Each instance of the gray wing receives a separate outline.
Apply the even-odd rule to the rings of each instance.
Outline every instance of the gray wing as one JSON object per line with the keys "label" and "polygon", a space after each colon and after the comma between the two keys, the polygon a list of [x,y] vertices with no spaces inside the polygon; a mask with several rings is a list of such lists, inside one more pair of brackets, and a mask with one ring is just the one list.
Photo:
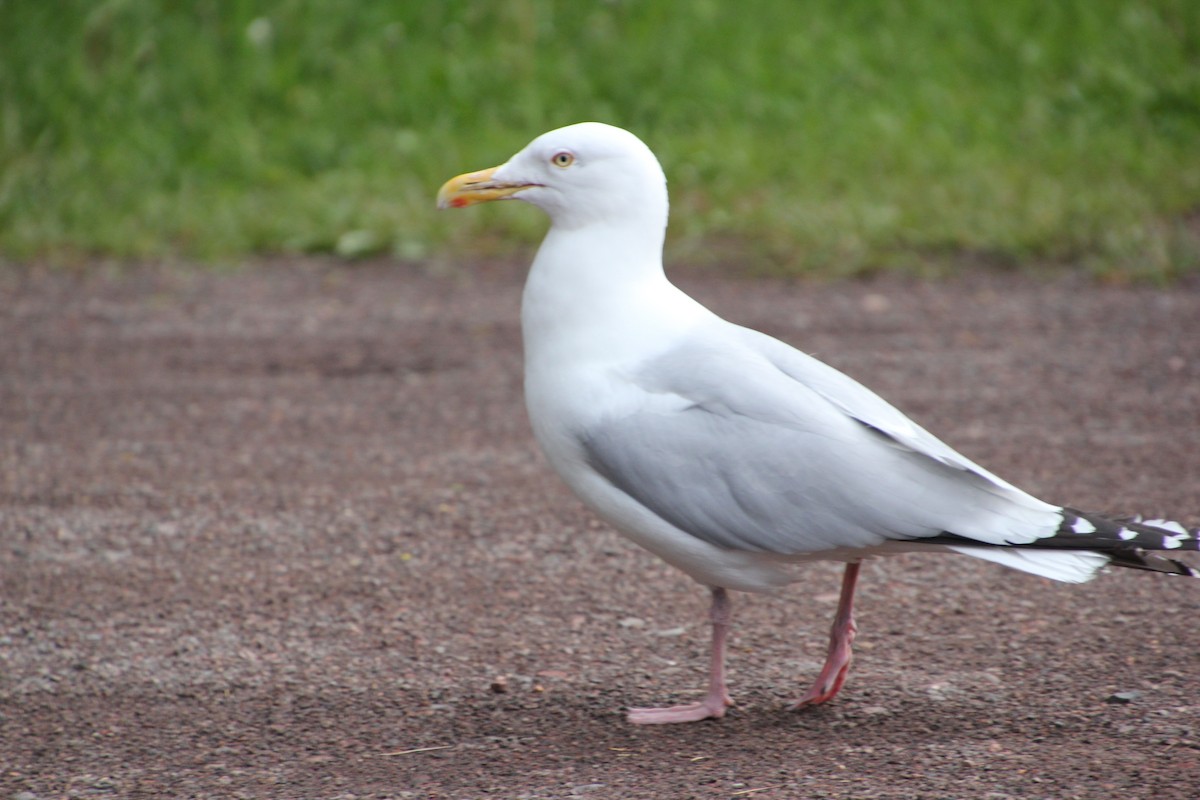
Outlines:
{"label": "gray wing", "polygon": [[894,539],[917,539],[949,532],[991,544],[1028,542],[1052,532],[1058,521],[1057,509],[1030,497],[975,466],[853,380],[769,337],[730,325],[717,336],[696,339],[647,363],[632,379],[648,398],[638,411],[604,418],[580,433],[587,460],[609,482],[675,526],[706,541],[724,548],[794,555],[846,547],[872,547]]}
{"label": "gray wing", "polygon": [[736,327],[737,335],[750,347],[759,351],[774,365],[797,381],[811,388],[832,404],[850,416],[878,430],[899,443],[944,464],[985,476],[994,484],[1024,495],[1020,490],[965,457],[922,428],[881,397],[845,374],[810,356],[778,340],[751,329]]}

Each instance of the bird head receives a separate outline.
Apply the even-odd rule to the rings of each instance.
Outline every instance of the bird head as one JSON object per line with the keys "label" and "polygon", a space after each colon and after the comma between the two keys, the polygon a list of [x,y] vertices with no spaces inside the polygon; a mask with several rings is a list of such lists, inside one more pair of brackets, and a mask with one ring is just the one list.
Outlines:
{"label": "bird head", "polygon": [[602,123],[584,122],[551,131],[540,136],[500,166],[457,176],[444,184],[438,194],[438,208],[458,208],[495,200],[520,199],[545,210],[556,227],[577,228],[598,223],[610,224],[631,219],[666,227],[667,204],[666,179],[656,157],[642,141],[628,131]]}

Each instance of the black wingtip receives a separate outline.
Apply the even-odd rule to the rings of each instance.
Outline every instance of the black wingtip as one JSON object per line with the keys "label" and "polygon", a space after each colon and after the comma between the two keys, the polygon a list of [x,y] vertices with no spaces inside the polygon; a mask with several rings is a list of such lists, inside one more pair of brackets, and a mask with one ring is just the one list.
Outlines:
{"label": "black wingtip", "polygon": [[1178,522],[1158,519],[1148,520],[1137,517],[1113,519],[1068,508],[1062,508],[1063,521],[1057,534],[1039,541],[1034,545],[1093,550],[1109,556],[1114,565],[1125,567],[1200,578],[1200,528],[1188,528]]}

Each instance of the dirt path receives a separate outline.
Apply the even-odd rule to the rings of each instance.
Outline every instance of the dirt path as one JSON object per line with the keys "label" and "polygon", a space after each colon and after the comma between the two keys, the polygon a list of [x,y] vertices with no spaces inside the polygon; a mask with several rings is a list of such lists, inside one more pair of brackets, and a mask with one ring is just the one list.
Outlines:
{"label": "dirt path", "polygon": [[[819,665],[837,588],[837,569],[821,565],[781,597],[737,597],[730,678],[739,704],[723,722],[644,730],[624,723],[622,707],[681,699],[703,688],[706,593],[595,522],[555,481],[534,449],[520,399],[519,269],[493,265],[470,277],[429,278],[403,267],[340,268],[306,262],[226,276],[143,269],[125,277],[3,274],[0,291],[0,800],[69,797],[343,798],[1177,798],[1200,797],[1200,584],[1122,570],[1085,586],[1063,586],[960,557],[904,557],[864,568],[859,658],[846,690],[834,704],[798,715],[781,710]],[[691,278],[680,283],[729,317],[783,337],[867,382],[968,455],[1045,498],[1092,509],[1200,520],[1200,285],[1159,290],[1096,286],[1077,279],[982,275],[934,285],[894,279],[829,286]]]}

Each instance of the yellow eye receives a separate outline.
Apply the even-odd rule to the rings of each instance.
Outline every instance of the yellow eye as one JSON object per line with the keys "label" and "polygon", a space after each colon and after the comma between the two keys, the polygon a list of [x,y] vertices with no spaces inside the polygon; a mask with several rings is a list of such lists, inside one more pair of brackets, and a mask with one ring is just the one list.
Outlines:
{"label": "yellow eye", "polygon": [[554,165],[560,168],[566,168],[572,165],[575,159],[571,153],[563,151],[564,152],[559,152],[552,156],[551,161]]}

